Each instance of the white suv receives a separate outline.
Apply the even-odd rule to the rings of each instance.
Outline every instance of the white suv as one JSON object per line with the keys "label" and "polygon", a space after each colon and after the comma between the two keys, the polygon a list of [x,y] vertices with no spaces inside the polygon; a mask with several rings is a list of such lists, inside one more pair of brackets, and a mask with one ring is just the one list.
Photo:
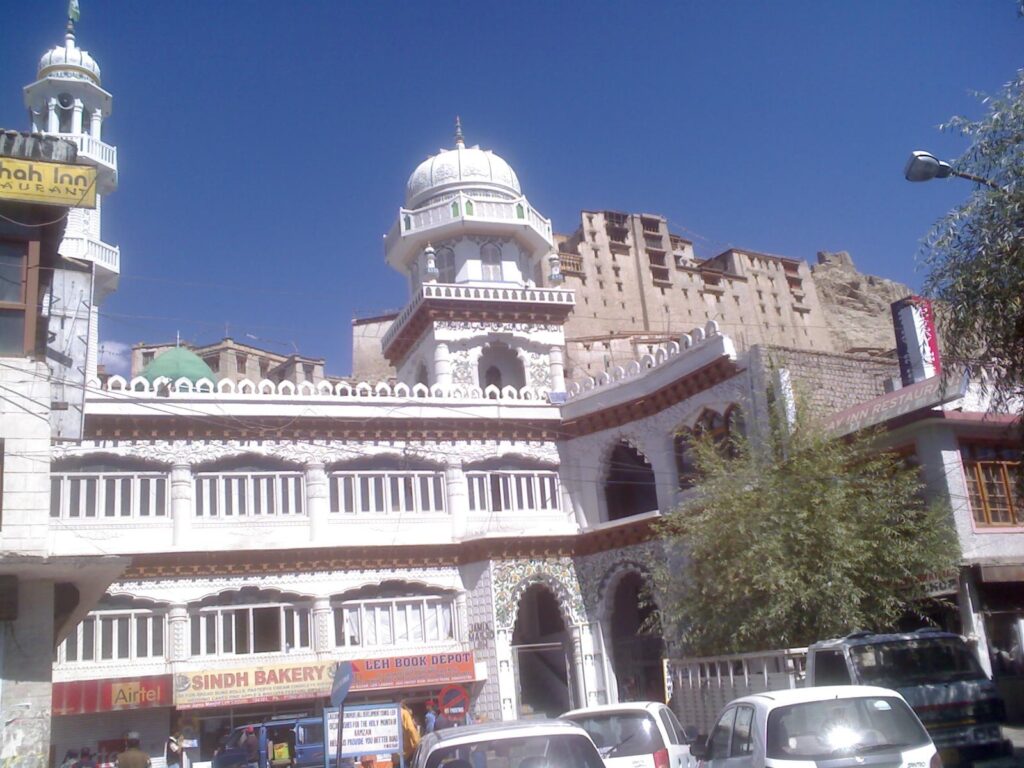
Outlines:
{"label": "white suv", "polygon": [[579,724],[589,735],[600,752],[606,768],[691,768],[696,764],[690,755],[689,744],[697,734],[694,728],[685,731],[670,708],[659,702],[632,702],[578,709],[565,713],[562,718]]}
{"label": "white suv", "polygon": [[410,764],[410,768],[603,768],[599,754],[583,729],[571,723],[558,720],[526,720],[447,728],[429,733],[422,739]]}

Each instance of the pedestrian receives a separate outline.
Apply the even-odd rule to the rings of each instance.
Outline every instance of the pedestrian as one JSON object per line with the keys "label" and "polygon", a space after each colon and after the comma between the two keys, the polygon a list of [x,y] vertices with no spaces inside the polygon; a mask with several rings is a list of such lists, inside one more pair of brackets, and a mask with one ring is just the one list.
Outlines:
{"label": "pedestrian", "polygon": [[427,700],[426,704],[425,725],[425,733],[430,733],[435,730],[437,714],[437,706],[435,700]]}
{"label": "pedestrian", "polygon": [[151,768],[151,760],[149,755],[140,748],[140,737],[138,732],[130,731],[125,735],[125,739],[127,747],[126,750],[118,754],[116,762],[117,768]]}
{"label": "pedestrian", "polygon": [[88,747],[83,747],[80,751],[80,758],[73,764],[73,768],[97,768],[97,763],[95,758]]}
{"label": "pedestrian", "polygon": [[441,710],[436,718],[434,728],[436,732],[446,728],[454,727],[456,724],[448,715],[444,710]]}
{"label": "pedestrian", "polygon": [[258,764],[259,758],[259,739],[252,725],[247,725],[239,745],[245,752],[247,761],[249,765],[253,765]]}
{"label": "pedestrian", "polygon": [[167,768],[181,768],[182,762],[182,757],[181,734],[172,734],[168,738],[165,745],[165,758]]}
{"label": "pedestrian", "polygon": [[406,766],[408,765],[414,754],[421,740],[419,728],[411,709],[406,701],[401,703],[401,722],[403,742],[403,755]]}

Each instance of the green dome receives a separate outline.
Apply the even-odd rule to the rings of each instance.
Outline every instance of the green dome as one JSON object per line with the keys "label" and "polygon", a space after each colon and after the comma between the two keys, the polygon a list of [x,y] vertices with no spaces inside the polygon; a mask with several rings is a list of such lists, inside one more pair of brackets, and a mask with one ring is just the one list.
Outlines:
{"label": "green dome", "polygon": [[202,379],[207,379],[213,382],[217,382],[217,377],[210,368],[201,358],[191,351],[182,347],[175,347],[160,354],[145,367],[141,375],[152,384],[157,378],[166,377],[176,381],[183,377],[195,383]]}

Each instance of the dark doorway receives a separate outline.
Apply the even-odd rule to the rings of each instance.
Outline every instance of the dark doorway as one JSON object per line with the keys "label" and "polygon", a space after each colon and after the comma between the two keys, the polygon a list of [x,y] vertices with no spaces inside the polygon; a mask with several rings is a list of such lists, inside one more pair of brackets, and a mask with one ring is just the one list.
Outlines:
{"label": "dark doorway", "polygon": [[551,590],[544,585],[533,585],[527,589],[520,601],[512,641],[516,681],[519,697],[519,717],[546,716],[555,717],[575,706],[572,691],[573,674],[571,653],[566,628],[558,602]]}
{"label": "dark doorway", "polygon": [[656,617],[656,607],[653,603],[647,583],[639,573],[629,572],[621,578],[615,590],[611,615],[611,628],[614,666],[617,680],[620,701],[640,700],[663,701],[665,692],[663,668],[664,644],[659,623]]}
{"label": "dark doorway", "polygon": [[653,470],[644,457],[632,446],[626,443],[619,443],[613,450],[609,460],[608,474],[605,483],[605,492],[608,520],[617,520],[658,509],[656,486]]}

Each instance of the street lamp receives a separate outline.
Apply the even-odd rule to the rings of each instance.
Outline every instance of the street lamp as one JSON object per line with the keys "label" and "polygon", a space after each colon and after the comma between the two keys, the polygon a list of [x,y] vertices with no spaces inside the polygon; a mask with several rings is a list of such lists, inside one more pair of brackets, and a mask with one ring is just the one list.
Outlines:
{"label": "street lamp", "polygon": [[946,178],[952,175],[985,185],[998,190],[999,186],[990,180],[971,174],[954,170],[949,163],[940,160],[930,153],[918,150],[913,151],[904,169],[904,175],[907,181],[921,182],[930,180],[934,178]]}

